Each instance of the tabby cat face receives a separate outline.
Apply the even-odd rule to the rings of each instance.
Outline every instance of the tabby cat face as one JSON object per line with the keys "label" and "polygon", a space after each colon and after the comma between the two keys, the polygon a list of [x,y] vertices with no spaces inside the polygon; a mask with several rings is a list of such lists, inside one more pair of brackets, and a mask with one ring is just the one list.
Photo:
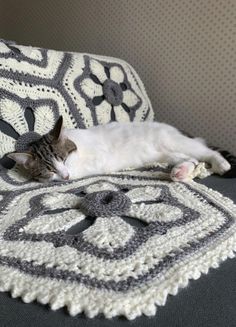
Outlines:
{"label": "tabby cat face", "polygon": [[29,173],[33,179],[43,182],[54,180],[69,180],[69,174],[67,169],[65,165],[65,162],[69,154],[77,149],[75,144],[71,140],[62,137],[62,126],[63,120],[61,116],[56,123],[53,129],[49,133],[44,135],[38,140],[30,144],[30,147],[28,152],[19,153],[15,152],[8,154],[8,157],[14,160],[19,164],[23,166]]}

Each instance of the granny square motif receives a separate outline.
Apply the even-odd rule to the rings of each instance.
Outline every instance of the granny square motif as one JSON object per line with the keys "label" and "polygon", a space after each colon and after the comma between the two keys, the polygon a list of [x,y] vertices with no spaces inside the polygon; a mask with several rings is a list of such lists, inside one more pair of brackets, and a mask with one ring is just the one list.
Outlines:
{"label": "granny square motif", "polygon": [[114,121],[124,122],[129,121],[144,121],[153,119],[153,112],[151,104],[139,77],[133,68],[126,62],[118,59],[81,53],[71,53],[17,45],[13,42],[0,40],[0,156],[12,151],[24,149],[26,145],[51,129],[59,115],[63,115],[65,126],[69,128],[86,128],[93,125],[104,124]]}

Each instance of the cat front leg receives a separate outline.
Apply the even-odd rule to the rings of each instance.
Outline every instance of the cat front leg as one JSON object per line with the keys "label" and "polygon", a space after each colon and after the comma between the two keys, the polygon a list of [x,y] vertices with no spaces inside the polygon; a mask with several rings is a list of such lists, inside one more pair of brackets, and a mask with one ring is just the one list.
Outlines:
{"label": "cat front leg", "polygon": [[198,163],[198,160],[194,159],[190,159],[187,161],[185,161],[176,165],[172,168],[170,176],[173,181],[178,182],[185,182],[189,180],[190,178],[190,176],[193,172]]}
{"label": "cat front leg", "polygon": [[187,155],[182,153],[172,152],[174,153],[169,152],[171,153],[165,154],[164,159],[168,164],[173,165],[173,167],[170,174],[170,178],[174,181],[188,181],[195,168],[198,164],[199,162],[198,160]]}

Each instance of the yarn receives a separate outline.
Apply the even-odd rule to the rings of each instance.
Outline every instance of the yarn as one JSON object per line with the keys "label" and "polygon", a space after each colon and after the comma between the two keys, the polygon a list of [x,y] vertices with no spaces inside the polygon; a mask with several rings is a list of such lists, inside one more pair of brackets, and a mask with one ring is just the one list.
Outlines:
{"label": "yarn", "polygon": [[[125,171],[118,173],[91,177],[64,183],[56,183],[42,184],[30,181],[20,176],[16,168],[8,171],[3,169],[0,172],[0,197],[1,219],[0,232],[2,236],[0,240],[0,279],[1,291],[10,291],[13,297],[20,297],[26,302],[38,301],[44,304],[49,304],[54,311],[66,305],[71,316],[83,312],[90,318],[102,313],[107,318],[122,315],[129,319],[133,319],[143,314],[150,316],[154,315],[158,305],[165,305],[168,294],[176,295],[179,288],[186,287],[190,279],[198,279],[202,273],[206,274],[211,267],[216,267],[228,257],[233,257],[236,246],[236,207],[232,202],[218,193],[194,182],[188,184],[171,182],[166,179],[169,170],[163,166],[156,165],[136,170]],[[80,232],[72,233],[77,225]],[[137,225],[132,221],[143,222]]]}
{"label": "yarn", "polygon": [[23,152],[28,150],[29,148],[30,143],[39,140],[41,137],[42,136],[35,132],[30,132],[23,134],[18,138],[15,146],[16,150],[16,151]]}
{"label": "yarn", "polygon": [[81,200],[80,205],[81,210],[85,212],[87,215],[95,217],[104,216],[121,215],[127,213],[127,212],[131,205],[131,201],[126,195],[121,192],[109,191],[98,191],[100,192],[95,192],[87,195]]}
{"label": "yarn", "polygon": [[[0,89],[0,157],[13,151],[27,148],[28,137],[24,136],[18,143],[18,138],[23,134],[30,132],[29,137],[33,132],[43,135],[51,129],[59,116],[63,116],[65,128],[86,128],[94,125],[108,123],[114,120],[120,122],[153,120],[153,112],[151,104],[144,87],[138,75],[128,63],[119,59],[101,56],[86,54],[63,52],[27,46],[21,46],[9,41],[0,40],[0,72],[1,78]],[[27,108],[31,108],[32,119],[28,119]]]}

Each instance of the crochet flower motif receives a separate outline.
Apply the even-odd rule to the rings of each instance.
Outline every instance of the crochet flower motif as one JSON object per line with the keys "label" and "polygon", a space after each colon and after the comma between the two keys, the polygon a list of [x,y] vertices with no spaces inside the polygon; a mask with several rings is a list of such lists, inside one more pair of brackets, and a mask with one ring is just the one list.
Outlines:
{"label": "crochet flower motif", "polygon": [[87,77],[80,82],[81,89],[92,102],[95,108],[98,123],[107,123],[111,121],[125,121],[134,119],[135,112],[139,107],[141,103],[141,100],[131,87],[131,86],[121,66],[115,65],[109,66],[104,66],[98,61],[93,59],[89,61],[90,72],[89,77]]}
{"label": "crochet flower motif", "polygon": [[[100,181],[72,192],[47,194],[41,199],[44,209],[44,213],[40,218],[29,221],[24,227],[22,231],[26,233],[30,239],[34,238],[35,241],[46,240],[53,243],[55,247],[67,245],[76,248],[83,246],[82,243],[87,242],[107,251],[113,251],[113,249],[123,247],[137,232],[142,233],[143,228],[146,229],[146,233],[153,233],[161,235],[165,234],[167,230],[166,226],[178,219],[182,219],[183,211],[177,207],[174,207],[162,202],[161,195],[162,190],[154,187],[139,187],[131,188],[119,186],[104,181]],[[87,195],[91,195],[97,192],[104,192],[102,191],[121,192],[131,202],[131,206],[123,213],[104,216],[98,216],[94,217],[86,215],[80,204]]]}
{"label": "crochet flower motif", "polygon": [[19,151],[23,151],[27,149],[27,144],[39,138],[43,134],[49,131],[50,128],[54,125],[56,118],[56,114],[49,105],[36,105],[34,110],[30,107],[23,108],[18,102],[3,97],[0,101],[0,155],[1,157],[8,153],[16,150]]}

